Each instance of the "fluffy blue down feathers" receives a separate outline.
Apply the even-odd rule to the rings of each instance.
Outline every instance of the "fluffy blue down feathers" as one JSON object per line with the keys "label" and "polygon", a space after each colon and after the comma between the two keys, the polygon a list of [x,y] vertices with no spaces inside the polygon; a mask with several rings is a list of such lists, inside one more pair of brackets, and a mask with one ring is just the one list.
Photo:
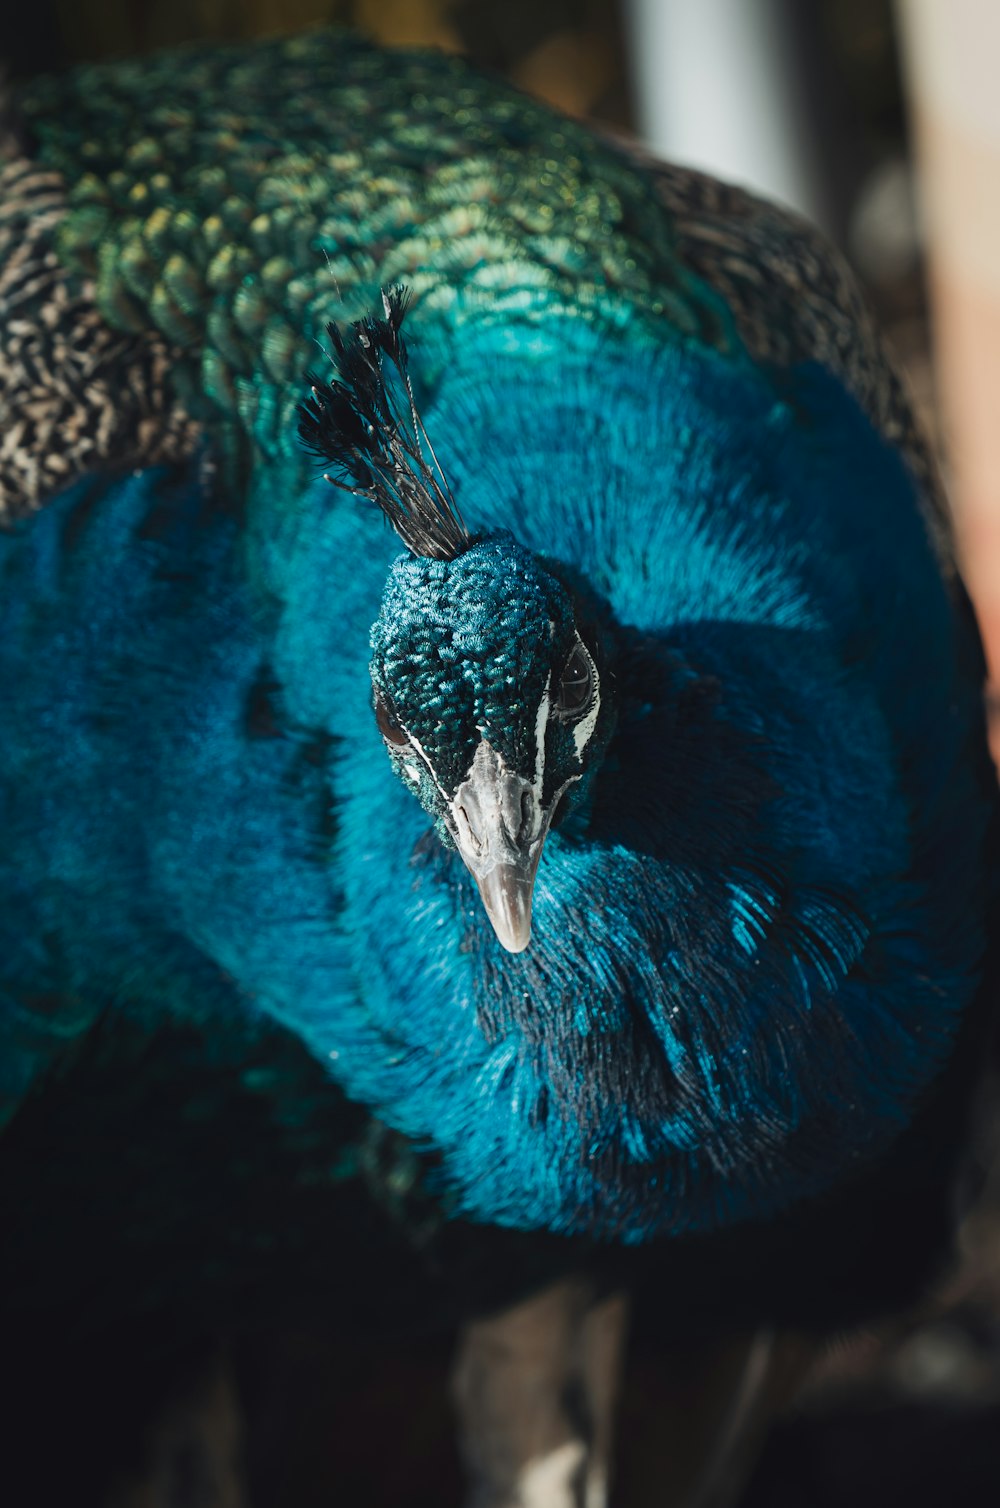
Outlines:
{"label": "fluffy blue down feathers", "polygon": [[[978,646],[943,585],[904,466],[827,372],[805,366],[775,382],[747,365],[676,345],[637,359],[612,340],[576,332],[557,361],[524,368],[494,334],[469,347],[422,406],[424,420],[467,526],[480,537],[503,531],[590,591],[606,643],[616,729],[584,802],[548,840],[538,874],[532,947],[517,957],[501,952],[466,873],[387,759],[371,710],[371,625],[419,611],[386,583],[399,544],[362,506],[318,481],[295,487],[291,470],[257,486],[245,518],[204,495],[194,468],[79,483],[0,545],[0,794],[3,1023],[11,1041],[0,1094],[10,1108],[44,1064],[59,1063],[99,1013],[188,1013],[210,1021],[222,1064],[241,1017],[269,1016],[297,1035],[345,1091],[431,1154],[447,1207],[483,1221],[635,1241],[765,1215],[829,1184],[898,1135],[946,1058],[984,954],[980,904],[989,803],[970,752],[982,738]],[[209,998],[171,985],[172,959],[194,949],[217,968],[226,990]],[[491,552],[499,597],[515,550],[500,538]],[[498,650],[514,668],[524,623],[506,624]]]}

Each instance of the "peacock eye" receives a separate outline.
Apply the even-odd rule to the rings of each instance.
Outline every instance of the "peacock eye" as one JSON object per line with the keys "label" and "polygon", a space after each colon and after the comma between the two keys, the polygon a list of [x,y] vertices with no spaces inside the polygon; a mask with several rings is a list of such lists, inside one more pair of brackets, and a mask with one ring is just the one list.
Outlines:
{"label": "peacock eye", "polygon": [[387,701],[381,696],[376,694],[374,705],[377,725],[384,739],[393,747],[400,748],[408,745],[408,737],[395,717]]}
{"label": "peacock eye", "polygon": [[579,639],[568,658],[561,675],[555,705],[556,714],[566,718],[574,718],[583,714],[591,704],[595,682],[595,673],[593,661]]}

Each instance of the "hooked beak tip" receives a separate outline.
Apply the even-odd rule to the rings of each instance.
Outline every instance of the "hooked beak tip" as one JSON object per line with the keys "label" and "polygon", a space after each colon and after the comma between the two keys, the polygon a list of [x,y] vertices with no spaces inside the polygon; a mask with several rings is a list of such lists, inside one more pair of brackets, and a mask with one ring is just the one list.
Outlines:
{"label": "hooked beak tip", "polygon": [[503,948],[508,952],[515,955],[527,950],[531,939],[530,924],[526,932],[515,936],[506,934],[494,924],[494,930],[498,940]]}
{"label": "hooked beak tip", "polygon": [[535,864],[526,872],[523,867],[501,862],[486,874],[475,878],[487,916],[502,947],[513,955],[525,951],[531,941],[531,912]]}

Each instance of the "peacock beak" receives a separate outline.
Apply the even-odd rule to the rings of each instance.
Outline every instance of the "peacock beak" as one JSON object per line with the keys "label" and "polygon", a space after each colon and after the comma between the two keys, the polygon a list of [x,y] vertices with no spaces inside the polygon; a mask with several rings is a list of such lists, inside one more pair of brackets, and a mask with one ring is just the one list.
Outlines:
{"label": "peacock beak", "polygon": [[450,808],[451,830],[460,854],[476,883],[487,914],[502,947],[515,954],[527,948],[531,937],[532,896],[538,864],[552,813],[543,814],[534,784],[510,771],[485,739],[478,746],[468,774],[455,793]]}

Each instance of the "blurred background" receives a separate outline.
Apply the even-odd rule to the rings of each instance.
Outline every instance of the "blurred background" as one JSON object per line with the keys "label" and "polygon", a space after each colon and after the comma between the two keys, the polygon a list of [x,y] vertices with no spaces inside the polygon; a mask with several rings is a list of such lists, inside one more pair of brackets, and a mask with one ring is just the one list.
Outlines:
{"label": "blurred background", "polygon": [[[431,45],[459,51],[561,109],[642,138],[658,153],[752,187],[815,220],[850,259],[898,354],[949,485],[967,578],[977,603],[994,677],[1000,679],[1000,39],[999,0],[565,0],[34,0],[0,41],[0,58],[14,77],[199,38],[234,39],[291,31],[323,20],[347,24],[387,45]],[[747,1497],[747,1508],[963,1504],[1000,1503],[1000,1182],[994,1170],[962,1236],[963,1263],[923,1314],[889,1331],[844,1342],[768,1446]],[[269,1428],[255,1439],[259,1481],[271,1480],[271,1501],[308,1508],[349,1493],[372,1503],[366,1412],[398,1416],[384,1502],[417,1503],[412,1463],[422,1459],[428,1502],[457,1501],[458,1486],[444,1385],[445,1355],[365,1356],[332,1374],[326,1358],[300,1338],[257,1368]],[[683,1385],[674,1395],[639,1335],[623,1413],[618,1503],[641,1502],[668,1413],[684,1407]],[[994,1117],[983,1118],[984,1164],[1000,1141]],[[342,1447],[355,1437],[357,1462]]]}

